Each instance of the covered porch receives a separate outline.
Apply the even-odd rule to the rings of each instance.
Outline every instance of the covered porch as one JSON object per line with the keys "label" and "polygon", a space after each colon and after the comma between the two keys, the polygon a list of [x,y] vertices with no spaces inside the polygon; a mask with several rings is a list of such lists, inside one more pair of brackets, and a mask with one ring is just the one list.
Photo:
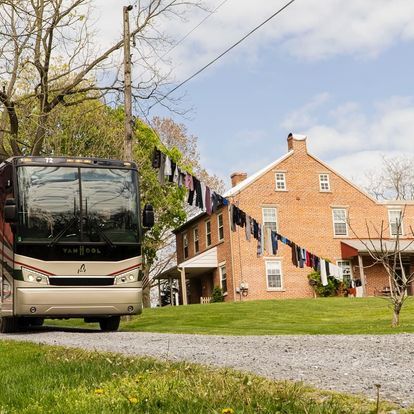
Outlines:
{"label": "covered porch", "polygon": [[[396,240],[365,239],[359,240],[341,240],[341,250],[342,258],[350,260],[354,269],[353,278],[361,287],[361,296],[373,296],[386,295],[390,290],[388,274],[380,263],[375,263],[369,252],[378,251],[384,251],[393,252],[396,248]],[[399,240],[399,251],[401,251],[402,267],[398,266],[396,270],[402,274],[403,270],[407,276],[414,272],[414,240]],[[407,290],[407,295],[413,295],[414,291],[414,286],[411,284]]]}
{"label": "covered porch", "polygon": [[217,255],[217,248],[213,248],[205,252],[187,260],[163,272],[157,276],[157,280],[169,280],[170,286],[172,286],[172,281],[177,280],[179,287],[179,304],[183,305],[201,303],[209,303],[212,293],[214,285],[214,273],[218,266]]}

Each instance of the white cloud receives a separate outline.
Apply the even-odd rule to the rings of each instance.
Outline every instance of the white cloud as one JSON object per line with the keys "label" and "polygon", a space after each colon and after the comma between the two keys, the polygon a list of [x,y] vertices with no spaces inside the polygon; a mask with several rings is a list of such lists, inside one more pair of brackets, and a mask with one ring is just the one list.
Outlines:
{"label": "white cloud", "polygon": [[[308,145],[309,151],[327,162],[349,178],[362,177],[365,171],[372,170],[381,164],[382,154],[393,156],[414,155],[413,139],[414,135],[414,99],[410,97],[392,97],[385,101],[374,103],[371,108],[365,108],[365,110],[373,109],[372,114],[364,114],[361,106],[354,102],[347,102],[330,110],[323,116],[324,122],[320,121],[321,117],[318,113],[327,102],[318,101],[319,95],[307,104],[287,116],[282,126],[288,125],[295,131],[303,131],[308,137]],[[304,123],[298,122],[296,128],[288,123],[295,119]],[[313,104],[316,102],[321,102],[321,106]],[[308,119],[313,120],[313,124],[309,124]],[[298,112],[302,117],[297,117]]]}
{"label": "white cloud", "polygon": [[[224,58],[220,63],[227,62],[231,59],[242,59],[243,64],[255,62],[260,56],[261,48],[280,46],[286,53],[297,57],[315,60],[327,58],[334,55],[347,54],[359,56],[365,58],[375,56],[398,41],[414,39],[414,2],[410,0],[328,0],[306,0],[295,2]],[[209,18],[170,54],[176,76],[180,78],[191,73],[213,58],[286,3],[286,1],[251,0],[228,0],[220,9]],[[104,45],[119,37],[122,29],[122,6],[127,1],[111,0],[96,0],[95,4],[99,16],[100,42]],[[184,36],[206,16],[205,12],[194,9],[187,16],[187,21],[171,20],[163,20],[157,29],[170,35],[173,39],[177,40]],[[213,11],[223,0],[205,0],[205,4]]]}

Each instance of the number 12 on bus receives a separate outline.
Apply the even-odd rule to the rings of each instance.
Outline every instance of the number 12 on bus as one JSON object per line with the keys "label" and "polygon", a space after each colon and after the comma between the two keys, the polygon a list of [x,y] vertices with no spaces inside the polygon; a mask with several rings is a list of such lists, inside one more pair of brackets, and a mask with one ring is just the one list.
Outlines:
{"label": "number 12 on bus", "polygon": [[141,223],[139,192],[136,164],[129,162],[89,158],[72,158],[12,157],[0,165],[0,231],[1,243],[0,308],[0,332],[11,332],[33,325],[42,325],[44,318],[84,318],[86,322],[99,322],[102,331],[112,331],[119,328],[120,316],[142,313],[142,266],[141,245],[143,229],[153,227],[154,217],[152,206],[145,206]]}

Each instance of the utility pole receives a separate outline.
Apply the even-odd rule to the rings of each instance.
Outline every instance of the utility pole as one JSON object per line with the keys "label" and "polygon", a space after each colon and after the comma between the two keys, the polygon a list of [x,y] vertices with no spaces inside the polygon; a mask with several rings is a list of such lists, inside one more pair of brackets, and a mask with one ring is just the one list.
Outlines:
{"label": "utility pole", "polygon": [[124,153],[123,158],[126,161],[130,161],[133,159],[132,148],[132,140],[133,136],[132,127],[132,99],[131,76],[131,61],[130,42],[129,11],[132,11],[133,5],[123,6],[123,18],[124,26],[123,24],[124,52],[124,97],[125,119]]}

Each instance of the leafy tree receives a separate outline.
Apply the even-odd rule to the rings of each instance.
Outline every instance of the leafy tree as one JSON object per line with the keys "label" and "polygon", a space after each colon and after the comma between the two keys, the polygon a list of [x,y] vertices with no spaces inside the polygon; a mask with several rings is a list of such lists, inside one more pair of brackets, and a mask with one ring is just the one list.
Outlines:
{"label": "leafy tree", "polygon": [[318,296],[325,297],[336,296],[339,289],[341,285],[340,281],[332,277],[328,276],[327,278],[328,284],[325,286],[322,284],[320,272],[313,272],[308,275],[309,282]]}

